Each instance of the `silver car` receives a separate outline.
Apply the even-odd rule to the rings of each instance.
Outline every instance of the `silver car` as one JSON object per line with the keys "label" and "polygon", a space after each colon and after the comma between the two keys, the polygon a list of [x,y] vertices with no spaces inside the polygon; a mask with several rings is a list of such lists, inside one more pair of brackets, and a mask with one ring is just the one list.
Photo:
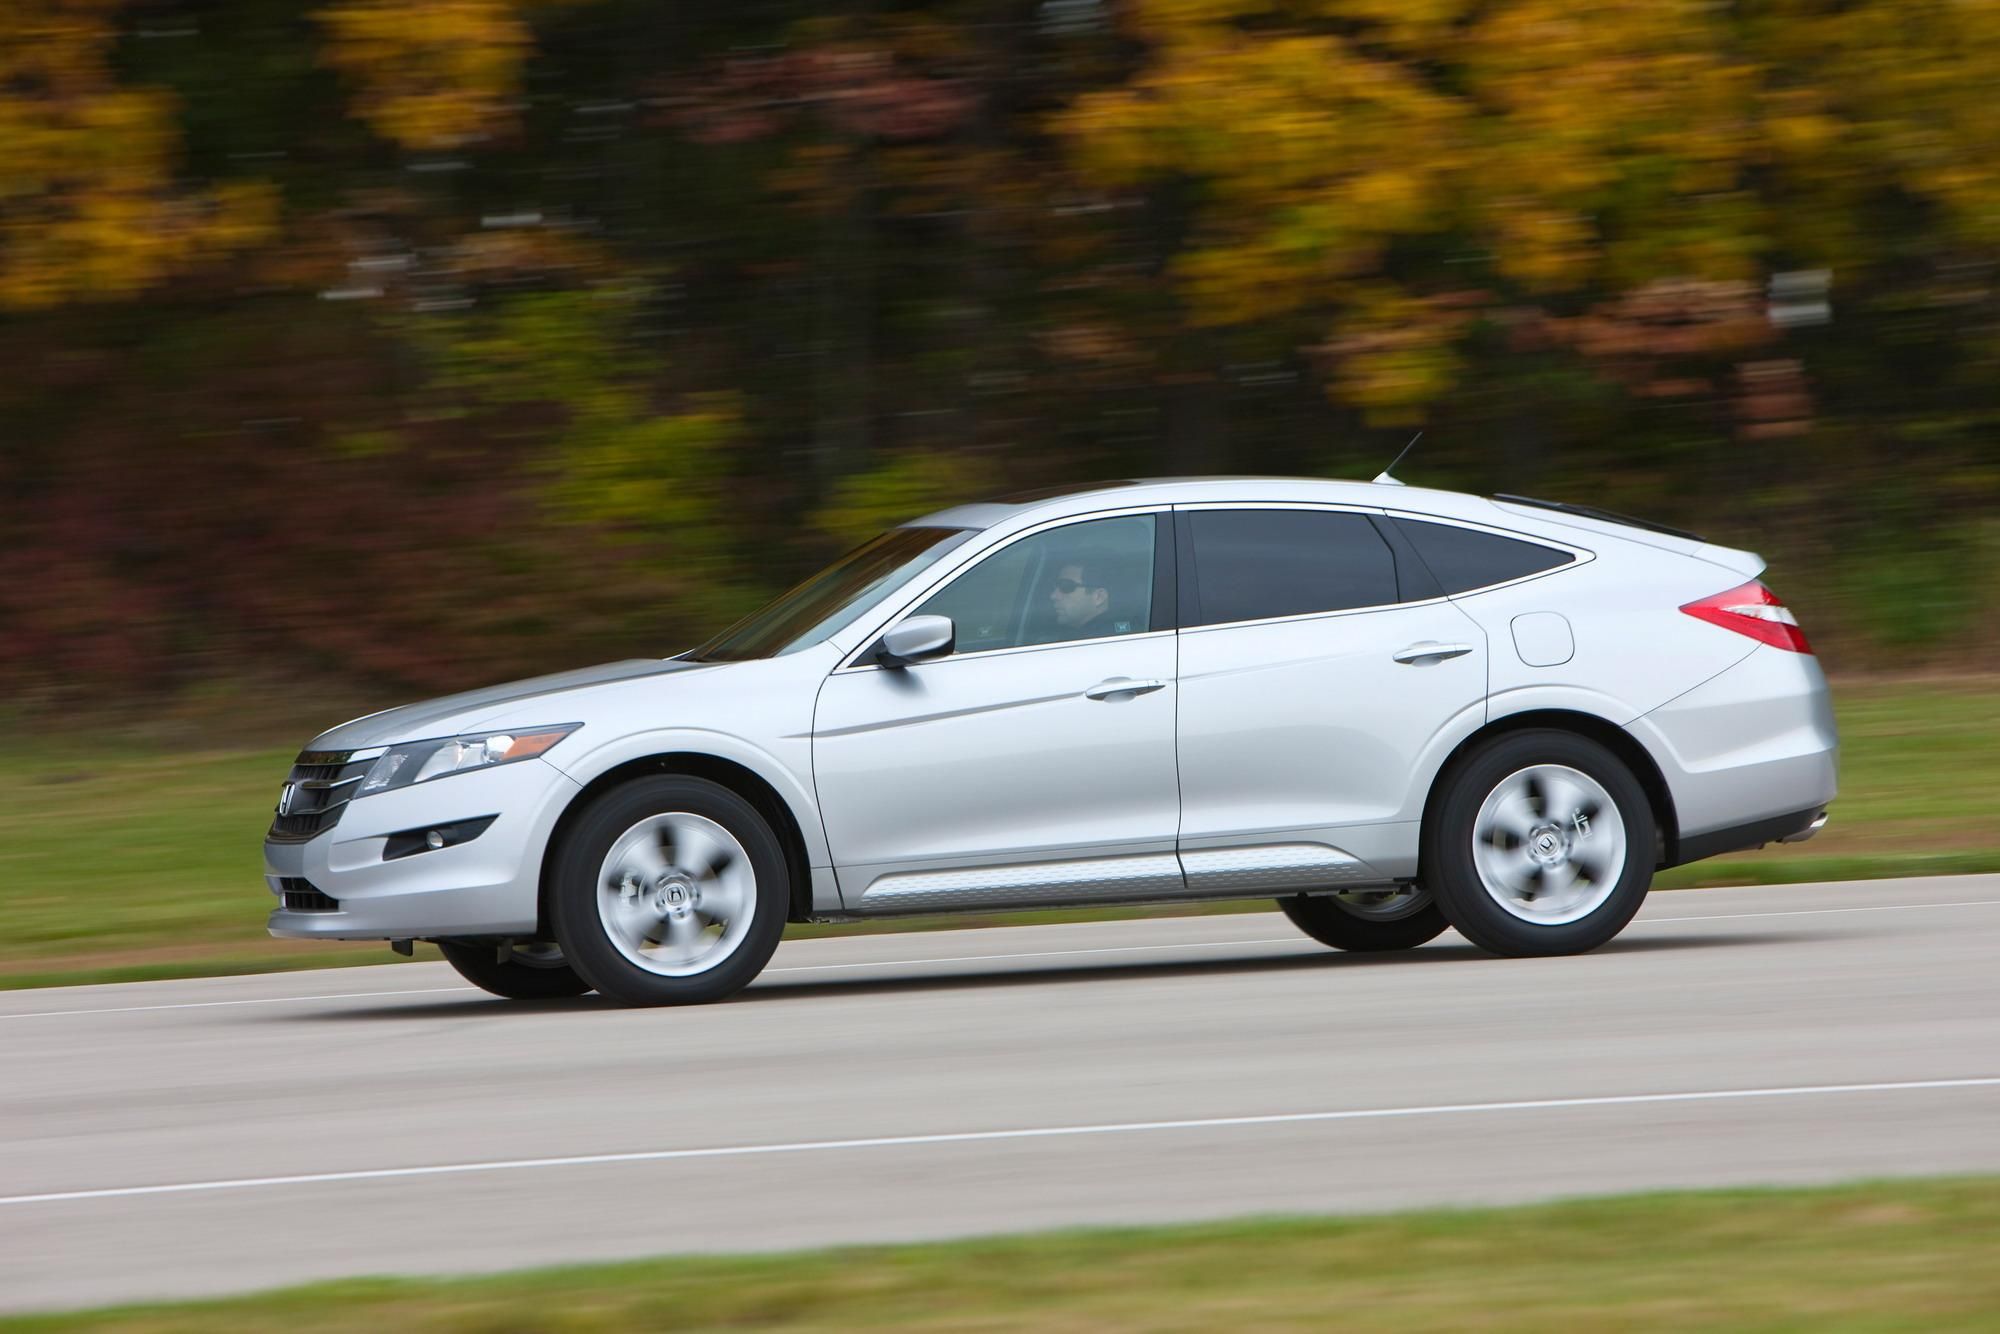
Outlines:
{"label": "silver car", "polygon": [[1571,954],[1604,944],[1633,917],[1657,868],[1817,832],[1835,791],[1836,732],[1824,677],[1793,617],[1761,582],[1759,557],[1603,511],[1525,499],[1318,480],[1209,479],[1126,483],[950,509],[887,531],[701,648],[467,692],[356,719],[319,735],[296,760],[264,847],[274,936],[432,942],[475,985],[517,999],[596,992],[633,1005],[713,1001],[745,987],[770,959],[787,921],[841,921],[917,913],[1268,897],[1313,938],[1343,950],[1406,950],[1450,928],[1499,955]]}

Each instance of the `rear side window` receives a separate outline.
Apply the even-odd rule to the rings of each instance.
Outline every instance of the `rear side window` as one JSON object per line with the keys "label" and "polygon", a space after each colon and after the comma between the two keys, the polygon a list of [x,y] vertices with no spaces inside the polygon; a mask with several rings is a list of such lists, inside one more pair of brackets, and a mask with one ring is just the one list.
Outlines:
{"label": "rear side window", "polygon": [[1399,518],[1393,521],[1411,543],[1448,595],[1493,585],[1561,566],[1575,560],[1570,553],[1531,542],[1453,526]]}
{"label": "rear side window", "polygon": [[1364,515],[1324,511],[1274,510],[1200,511],[1184,512],[1191,536],[1197,617],[1188,624],[1215,624],[1391,604],[1398,600],[1393,553]]}

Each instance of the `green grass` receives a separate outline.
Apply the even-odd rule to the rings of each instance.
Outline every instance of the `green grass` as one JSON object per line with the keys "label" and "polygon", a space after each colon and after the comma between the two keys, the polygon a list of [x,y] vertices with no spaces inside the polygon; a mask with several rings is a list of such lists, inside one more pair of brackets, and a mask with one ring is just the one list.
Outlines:
{"label": "green grass", "polygon": [[0,1332],[113,1331],[156,1334],[393,1329],[444,1334],[603,1334],[629,1330],[942,1331],[1315,1331],[1329,1329],[1476,1331],[1618,1330],[1929,1331],[2000,1328],[2000,1178],[1862,1184],[1837,1188],[1646,1195],[1489,1210],[1434,1211],[1369,1218],[1276,1219],[1154,1229],[1052,1233],[1016,1238],[738,1258],[687,1257],[466,1279],[343,1281],[230,1300],[0,1320]]}
{"label": "green grass", "polygon": [[[262,930],[270,899],[263,886],[260,847],[276,788],[291,758],[291,747],[173,750],[154,742],[125,746],[98,735],[21,742],[0,760],[0,988],[273,970],[395,960],[381,945],[273,941]],[[1813,842],[1718,858],[1662,874],[1661,887],[2000,871],[2000,823],[1992,803],[2000,787],[2000,680],[1961,682],[1842,684],[1835,691],[1843,735],[1842,792],[1827,830]],[[1268,907],[1255,903],[909,920],[881,926],[902,929],[1132,916],[1137,912],[1242,911]],[[793,935],[823,934],[828,928],[794,927]]]}

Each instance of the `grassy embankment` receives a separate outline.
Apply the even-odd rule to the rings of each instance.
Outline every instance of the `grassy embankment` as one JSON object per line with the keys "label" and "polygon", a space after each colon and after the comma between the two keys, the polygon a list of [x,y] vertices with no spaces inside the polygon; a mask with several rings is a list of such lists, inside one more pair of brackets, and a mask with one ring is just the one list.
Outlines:
{"label": "grassy embankment", "polygon": [[101,1331],[141,1334],[375,1330],[588,1334],[635,1329],[1057,1331],[1366,1330],[1993,1330],[2000,1310],[2000,1181],[1984,1178],[1868,1184],[1827,1189],[1646,1195],[1488,1210],[1439,1211],[1360,1219],[1277,1219],[1155,1229],[1052,1233],[1020,1238],[739,1258],[689,1257],[481,1278],[343,1281],[224,1301],[0,1321],[7,1334]]}
{"label": "grassy embankment", "polygon": [[[387,962],[396,958],[381,946],[275,942],[262,932],[270,901],[261,878],[260,844],[277,784],[291,761],[291,747],[209,750],[131,749],[105,737],[24,742],[0,759],[0,988]],[[2000,788],[2000,682],[1852,683],[1835,690],[1843,737],[1842,794],[1827,830],[1811,843],[1733,855],[1664,873],[1662,887],[1833,879],[2000,870],[2000,824],[1992,800]],[[1029,918],[943,918],[956,926]],[[1261,902],[1202,908],[1225,911],[1268,906]],[[1131,909],[1061,916],[1130,915]],[[854,928],[791,928],[800,933]]]}

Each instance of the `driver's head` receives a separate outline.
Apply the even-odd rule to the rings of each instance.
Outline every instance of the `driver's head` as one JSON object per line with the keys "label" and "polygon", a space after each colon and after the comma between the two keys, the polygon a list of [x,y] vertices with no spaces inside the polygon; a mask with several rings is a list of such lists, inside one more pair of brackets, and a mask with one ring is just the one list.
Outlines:
{"label": "driver's head", "polygon": [[1065,629],[1076,629],[1087,625],[1105,612],[1110,604],[1110,593],[1105,584],[1100,562],[1081,558],[1066,562],[1059,566],[1049,594],[1057,623]]}

